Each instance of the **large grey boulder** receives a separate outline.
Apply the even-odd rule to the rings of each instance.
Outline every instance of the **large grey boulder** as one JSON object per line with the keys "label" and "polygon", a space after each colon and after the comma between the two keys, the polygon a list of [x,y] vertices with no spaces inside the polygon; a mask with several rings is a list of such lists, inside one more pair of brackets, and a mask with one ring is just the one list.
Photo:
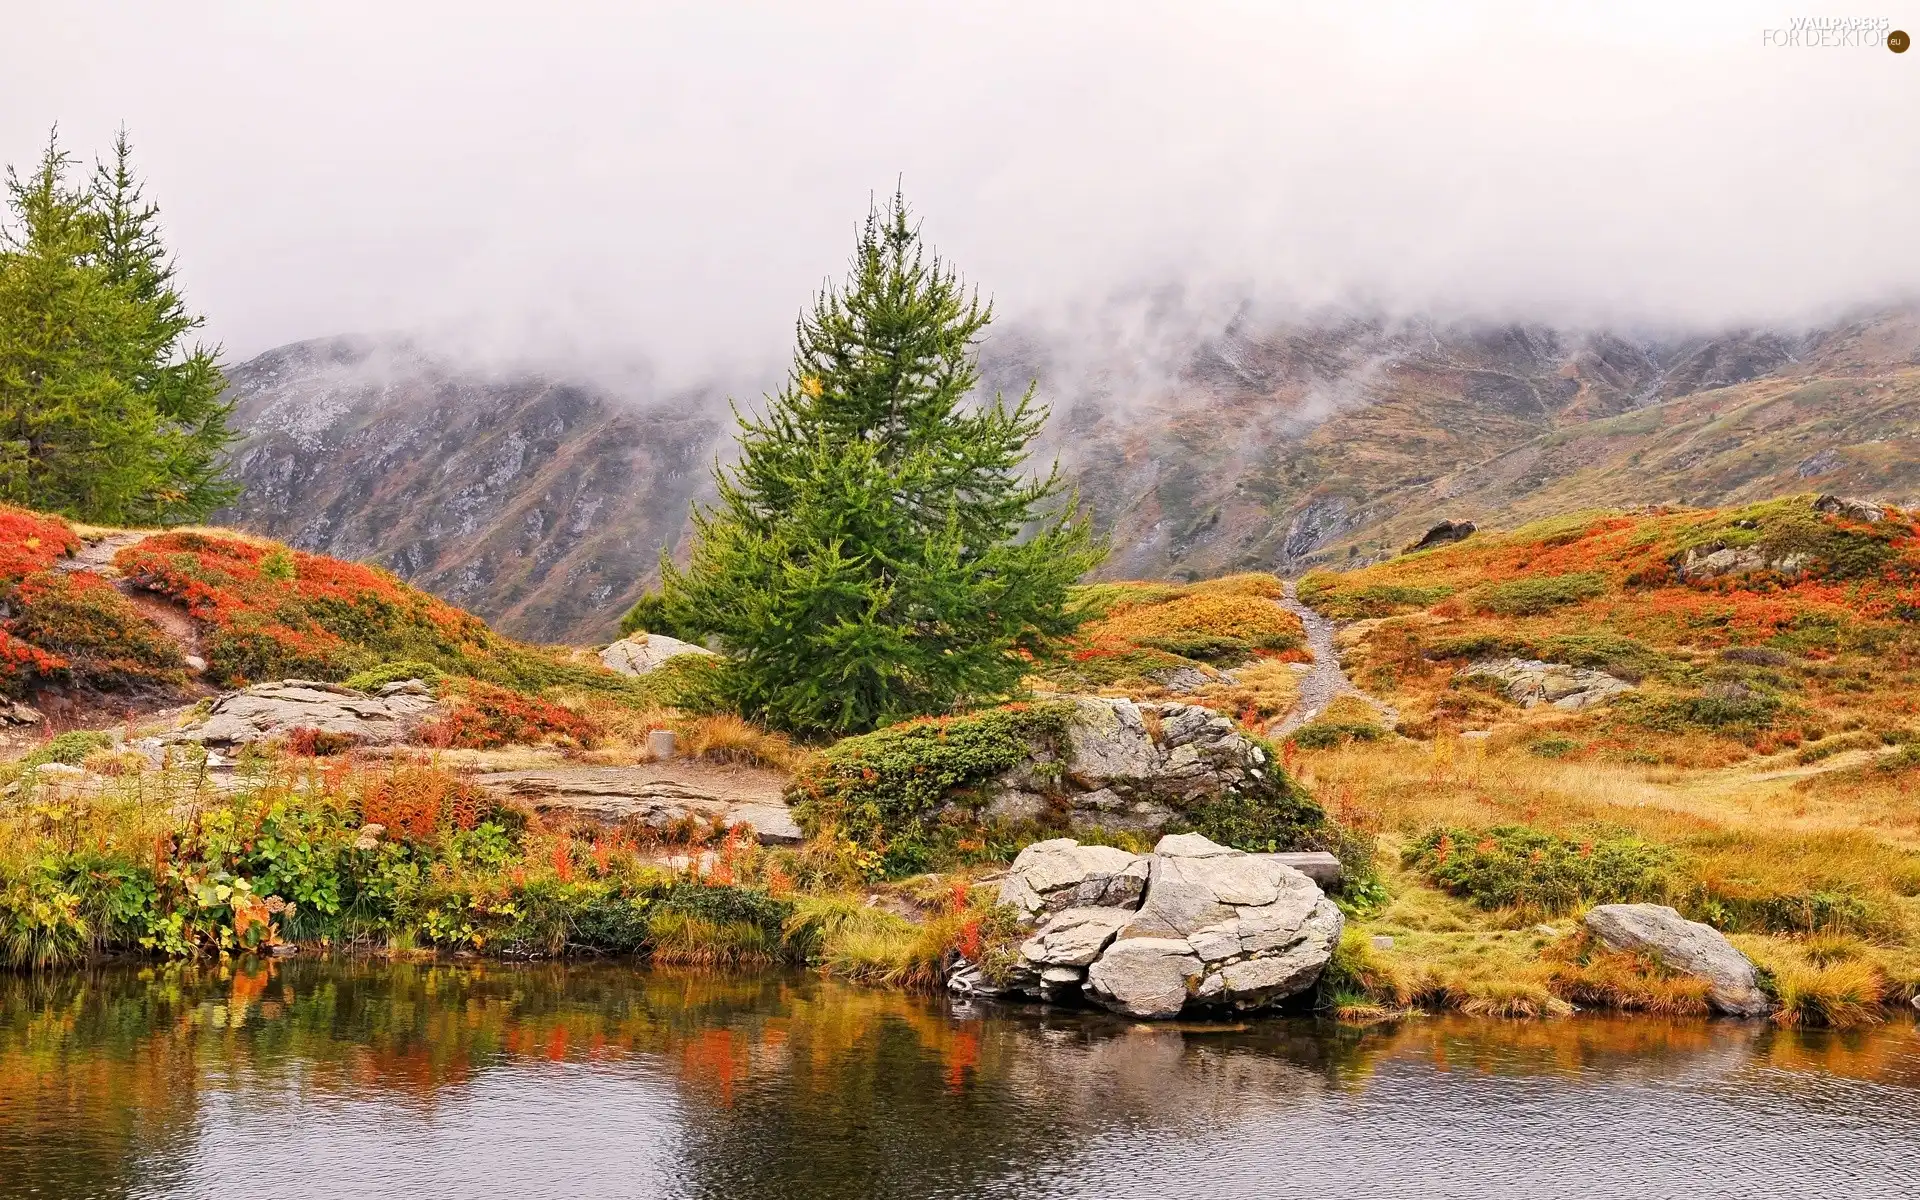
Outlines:
{"label": "large grey boulder", "polygon": [[1468,677],[1484,677],[1498,681],[1509,698],[1527,708],[1544,703],[1562,710],[1575,711],[1607,702],[1633,689],[1633,685],[1603,671],[1535,660],[1510,658],[1478,661],[1469,665],[1462,674]]}
{"label": "large grey boulder", "polygon": [[[1221,846],[1197,834],[1165,837],[1155,846],[1145,901],[1088,971],[1085,995],[1096,1003],[1136,1016],[1172,1016],[1188,1005],[1251,1009],[1264,1007],[1312,987],[1337,945],[1344,925],[1340,911],[1309,878],[1280,861]],[[1168,980],[1180,977],[1184,991],[1175,1004]]]}
{"label": "large grey boulder", "polygon": [[352,739],[359,745],[380,745],[401,742],[420,723],[440,713],[440,707],[421,684],[387,686],[380,695],[370,695],[331,683],[292,679],[256,685],[221,696],[202,719],[170,734],[169,740],[219,746],[232,746],[284,737],[298,729],[311,729]]}
{"label": "large grey boulder", "polygon": [[1871,501],[1828,494],[1817,497],[1813,505],[1815,511],[1871,524],[1885,520],[1888,514],[1885,506]]}
{"label": "large grey boulder", "polygon": [[1065,909],[1054,915],[1020,948],[1021,956],[1036,967],[1086,967],[1094,962],[1118,932],[1136,916],[1135,910],[1125,908],[1093,907]]}
{"label": "large grey boulder", "polygon": [[1178,1015],[1189,1002],[1203,965],[1185,939],[1136,937],[1113,945],[1088,970],[1085,992],[1103,1006],[1128,1015],[1145,1018],[1168,1018]]}
{"label": "large grey boulder", "polygon": [[1029,919],[1071,908],[1110,907],[1135,908],[1145,890],[1149,867],[1149,859],[1114,847],[1083,845],[1073,839],[1059,838],[1031,844],[1019,852],[1000,888],[999,903],[1012,905]]}
{"label": "large grey boulder", "polygon": [[1754,965],[1718,931],[1702,923],[1688,920],[1671,907],[1651,904],[1615,904],[1595,907],[1583,918],[1586,930],[1609,950],[1647,954],[1669,970],[1706,979],[1710,984],[1709,1002],[1721,1013],[1745,1017],[1766,1015],[1772,1005],[1758,986]]}
{"label": "large grey boulder", "polygon": [[1477,531],[1477,525],[1471,520],[1444,519],[1428,529],[1422,537],[1401,550],[1401,554],[1409,554],[1452,544],[1466,539]]}
{"label": "large grey boulder", "polygon": [[1052,1001],[1079,996],[1117,1012],[1140,1018],[1168,1018],[1190,1008],[1260,1009],[1314,985],[1340,939],[1344,918],[1313,881],[1275,855],[1244,853],[1194,833],[1162,837],[1149,857],[1061,838],[1033,844],[1021,851],[1001,888],[1000,902],[1014,905],[1037,928],[1021,946],[1015,970],[997,985],[989,985],[976,967],[963,963],[950,975],[949,986],[960,995],[1015,992]]}
{"label": "large grey boulder", "polygon": [[622,674],[636,676],[648,674],[673,657],[690,654],[712,656],[713,652],[702,647],[663,635],[640,632],[613,643],[600,651],[600,660],[607,667]]}

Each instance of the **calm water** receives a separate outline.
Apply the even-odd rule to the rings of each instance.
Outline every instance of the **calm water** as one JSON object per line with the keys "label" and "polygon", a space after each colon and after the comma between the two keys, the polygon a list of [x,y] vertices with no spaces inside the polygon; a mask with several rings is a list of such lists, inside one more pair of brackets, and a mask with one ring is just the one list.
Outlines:
{"label": "calm water", "polygon": [[1291,1019],[1235,1027],[1141,1027],[1095,1015],[976,1007],[837,986],[802,976],[680,976],[621,967],[384,966],[291,963],[220,970],[118,971],[40,981],[0,976],[0,1197],[355,1197],[1203,1197],[1912,1196],[1920,1185],[1920,1038],[1909,1020],[1862,1034],[1791,1033],[1753,1025],[1586,1019],[1541,1024],[1432,1019],[1364,1033]]}

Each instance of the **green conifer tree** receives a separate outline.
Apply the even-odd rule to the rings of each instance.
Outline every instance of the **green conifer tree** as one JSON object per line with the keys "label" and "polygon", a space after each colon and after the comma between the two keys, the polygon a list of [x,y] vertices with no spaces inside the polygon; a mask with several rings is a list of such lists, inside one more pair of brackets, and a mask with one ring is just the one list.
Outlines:
{"label": "green conifer tree", "polygon": [[1077,625],[1066,604],[1068,588],[1105,555],[1055,469],[1036,479],[1023,473],[1030,443],[1048,416],[1030,388],[1016,403],[976,398],[976,346],[992,314],[935,255],[925,254],[901,196],[869,214],[843,290],[825,289],[798,325],[798,349],[788,379],[760,417],[739,414],[740,457],[734,466],[716,469],[719,503],[693,511],[696,541],[685,571],[663,559],[661,610],[675,628],[711,637],[731,656],[717,680],[722,698],[746,715],[801,733],[847,733],[1008,694],[1017,688],[1026,658]]}
{"label": "green conifer tree", "polygon": [[7,179],[12,224],[0,232],[0,499],[105,524],[164,524],[200,518],[238,493],[221,478],[224,448],[232,441],[216,350],[185,342],[202,320],[186,310],[160,237],[157,209],[143,199],[124,132],[117,138],[112,164],[100,164],[90,189],[68,183],[72,159],[51,137],[38,167],[24,178],[9,167]]}

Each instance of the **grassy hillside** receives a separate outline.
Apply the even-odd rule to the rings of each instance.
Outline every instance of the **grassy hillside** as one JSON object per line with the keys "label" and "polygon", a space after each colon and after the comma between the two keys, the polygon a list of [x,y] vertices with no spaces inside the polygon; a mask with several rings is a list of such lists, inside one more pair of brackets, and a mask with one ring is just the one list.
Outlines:
{"label": "grassy hillside", "polygon": [[[532,646],[501,636],[480,619],[405,583],[381,569],[297,551],[263,539],[215,529],[152,533],[79,528],[57,517],[0,507],[0,597],[7,615],[0,627],[0,689],[17,699],[45,692],[152,700],[187,693],[195,682],[224,687],[289,676],[337,681],[395,663],[526,691],[563,686],[614,692],[634,690],[634,682],[561,650]],[[189,673],[188,653],[205,660],[204,672]]]}
{"label": "grassy hillside", "polygon": [[[1299,594],[1325,612],[1351,621],[1339,635],[1348,669],[1362,686],[1399,709],[1404,739],[1299,751],[1296,767],[1342,820],[1376,831],[1392,861],[1391,897],[1363,928],[1396,939],[1390,952],[1355,945],[1357,990],[1389,1005],[1417,998],[1493,1011],[1551,1011],[1570,1002],[1693,1012],[1699,1003],[1641,965],[1597,959],[1581,939],[1529,931],[1604,900],[1661,900],[1728,931],[1767,971],[1791,1019],[1871,1019],[1877,1001],[1913,995],[1920,971],[1920,527],[1912,513],[1888,509],[1877,522],[1822,511],[1806,496],[1728,509],[1585,514],[1546,521],[1351,572],[1310,574]],[[1635,686],[1614,702],[1579,711],[1516,704],[1498,681],[1472,675],[1471,664],[1513,656],[1603,670]],[[1710,555],[1745,567],[1708,574]]]}
{"label": "grassy hillside", "polygon": [[[1618,704],[1572,723],[1585,737],[1583,753],[1632,761],[1715,765],[1863,730],[1899,736],[1920,708],[1920,530],[1911,514],[1889,509],[1877,523],[1816,511],[1813,497],[1803,496],[1730,509],[1587,514],[1558,518],[1352,572],[1311,574],[1302,581],[1300,598],[1332,616],[1368,622],[1350,633],[1353,672],[1362,685],[1395,701],[1413,734],[1483,727],[1522,715],[1491,686],[1459,672],[1468,661],[1516,656],[1604,670],[1638,687]],[[1743,555],[1744,567],[1717,573],[1684,564],[1716,552]]]}

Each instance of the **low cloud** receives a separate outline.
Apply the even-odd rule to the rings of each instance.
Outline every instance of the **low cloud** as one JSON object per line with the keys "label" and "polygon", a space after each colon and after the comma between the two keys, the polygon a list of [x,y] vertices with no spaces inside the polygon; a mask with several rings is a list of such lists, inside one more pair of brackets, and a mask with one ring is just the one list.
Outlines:
{"label": "low cloud", "polygon": [[[1820,321],[1848,308],[1912,296],[1920,285],[1920,53],[1765,46],[1762,30],[1786,22],[1743,5],[1371,5],[1336,16],[1306,5],[927,3],[465,5],[181,3],[142,9],[79,0],[8,18],[17,60],[0,81],[0,153],[24,165],[56,120],[72,149],[90,152],[124,119],[167,218],[193,300],[236,358],[295,338],[407,329],[472,362],[593,369],[668,390],[691,379],[737,379],[749,395],[780,369],[796,313],[827,277],[840,273],[869,196],[903,182],[931,240],[1078,380],[1102,370],[1113,393],[1152,391],[1192,332],[1225,330],[1237,314],[1341,310],[1599,325],[1703,327]],[[1897,26],[1920,30],[1917,10],[1888,13]]]}

